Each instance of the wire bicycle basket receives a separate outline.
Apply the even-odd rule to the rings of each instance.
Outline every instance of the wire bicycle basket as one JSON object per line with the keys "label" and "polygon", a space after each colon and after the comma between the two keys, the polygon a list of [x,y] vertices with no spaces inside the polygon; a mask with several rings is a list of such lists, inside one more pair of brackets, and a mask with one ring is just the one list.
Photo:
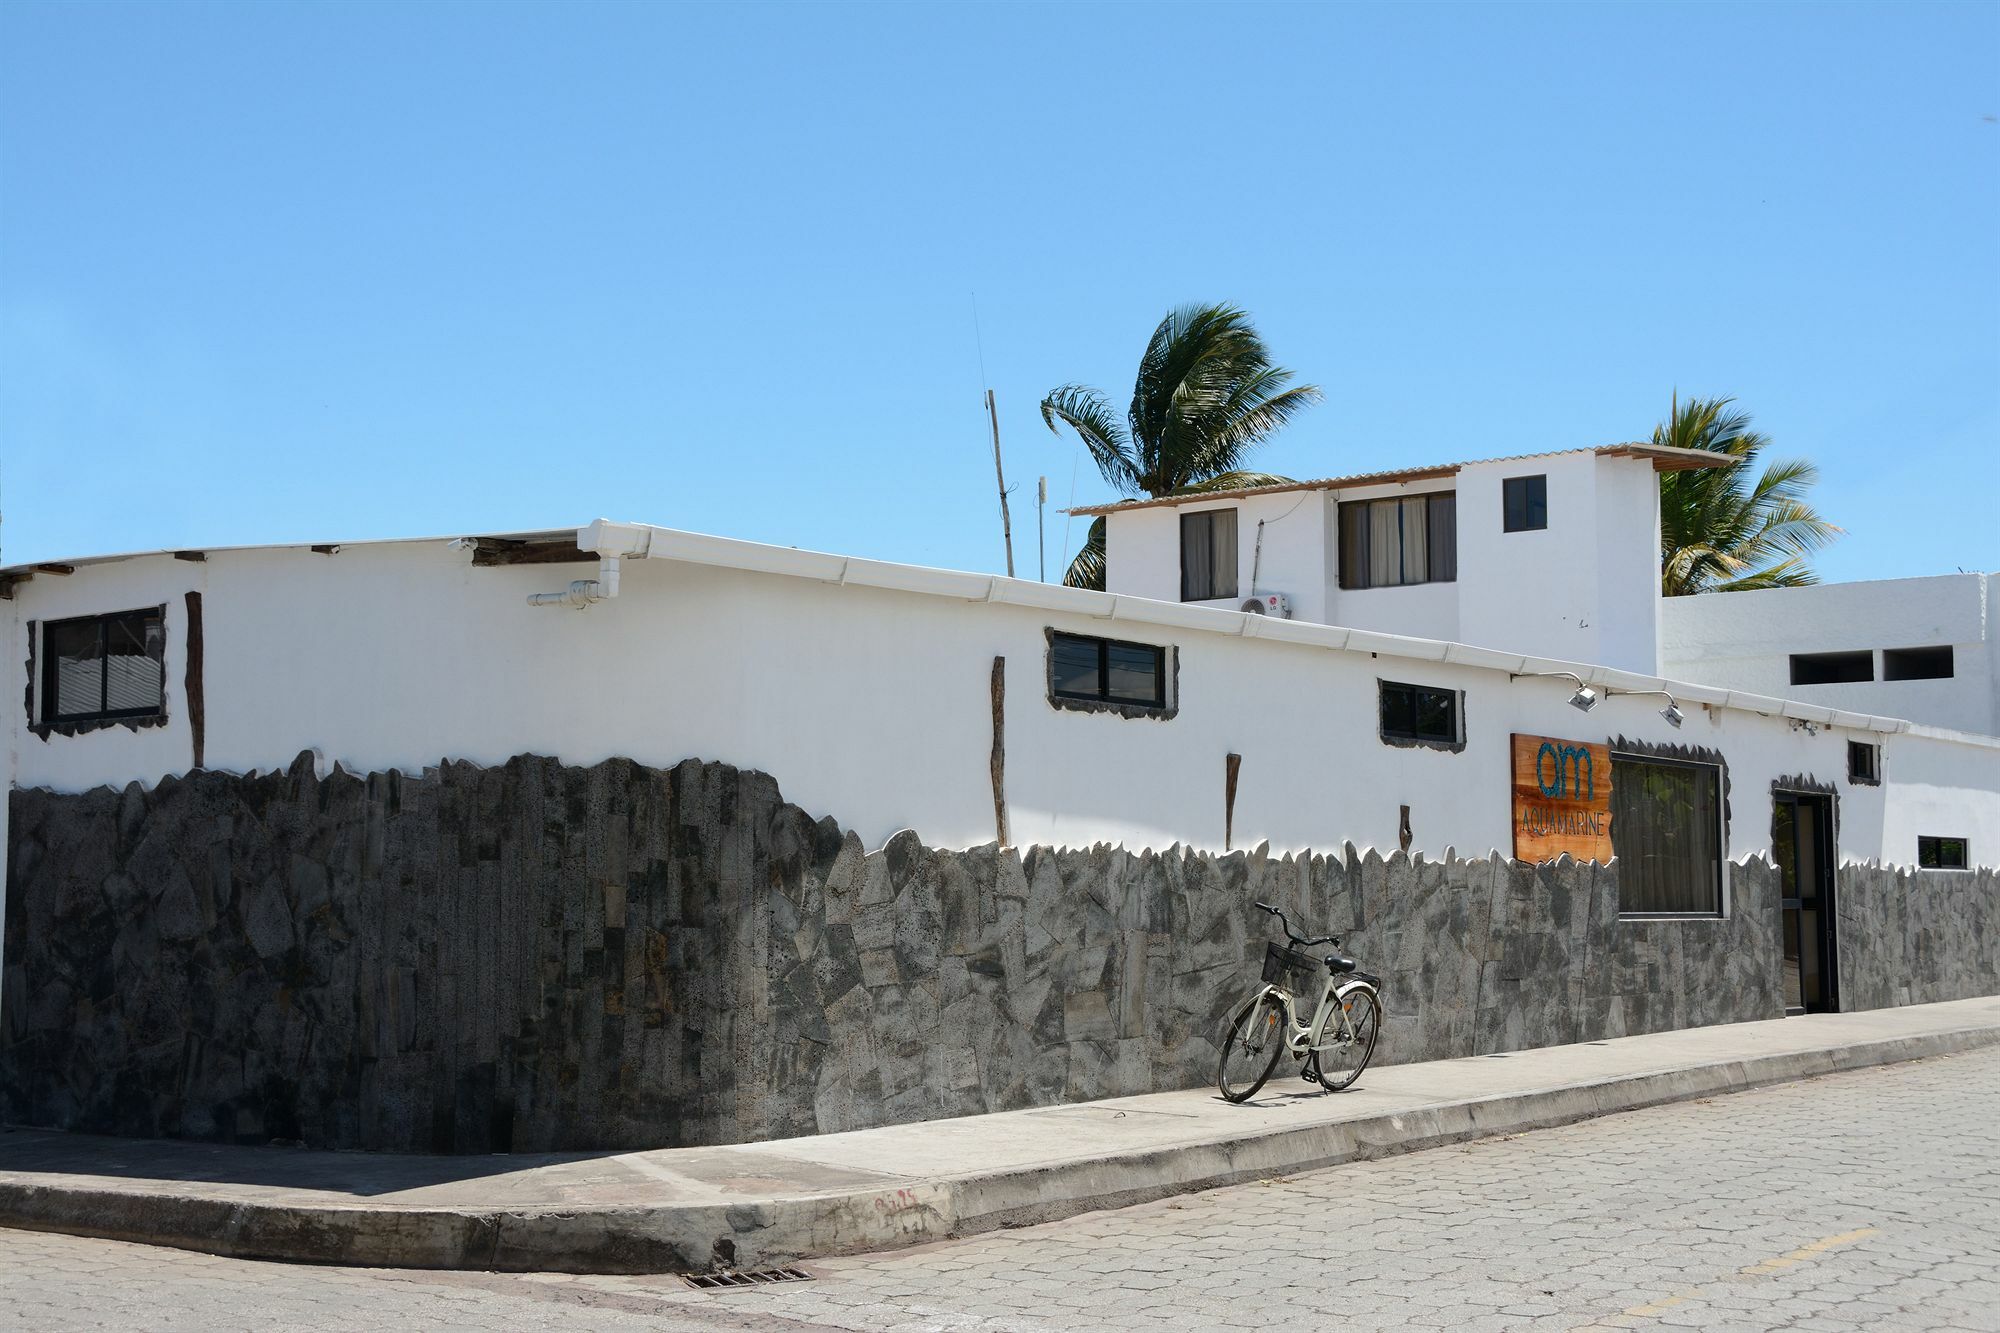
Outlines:
{"label": "wire bicycle basket", "polygon": [[1267,984],[1280,986],[1296,994],[1306,993],[1312,989],[1318,962],[1309,955],[1276,943],[1267,943],[1262,980]]}

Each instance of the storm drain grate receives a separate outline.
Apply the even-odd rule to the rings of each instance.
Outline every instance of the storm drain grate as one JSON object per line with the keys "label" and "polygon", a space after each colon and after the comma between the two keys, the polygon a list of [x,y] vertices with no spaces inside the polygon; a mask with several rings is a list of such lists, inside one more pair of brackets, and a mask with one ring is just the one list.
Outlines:
{"label": "storm drain grate", "polygon": [[683,1275],[685,1282],[691,1287],[699,1289],[738,1289],[780,1283],[812,1280],[812,1274],[800,1269],[787,1267],[743,1272],[727,1270],[707,1273]]}

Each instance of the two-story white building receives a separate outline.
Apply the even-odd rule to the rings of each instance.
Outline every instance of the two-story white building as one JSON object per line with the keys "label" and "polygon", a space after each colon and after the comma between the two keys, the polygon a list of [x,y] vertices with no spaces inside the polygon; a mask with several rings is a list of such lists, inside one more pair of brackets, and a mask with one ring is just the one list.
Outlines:
{"label": "two-story white building", "polygon": [[1711,453],[1636,443],[1076,508],[1074,514],[1106,517],[1107,592],[1235,610],[1258,604],[1298,620],[1394,633],[1652,673],[1659,669],[1659,471],[1722,467],[1728,462]]}

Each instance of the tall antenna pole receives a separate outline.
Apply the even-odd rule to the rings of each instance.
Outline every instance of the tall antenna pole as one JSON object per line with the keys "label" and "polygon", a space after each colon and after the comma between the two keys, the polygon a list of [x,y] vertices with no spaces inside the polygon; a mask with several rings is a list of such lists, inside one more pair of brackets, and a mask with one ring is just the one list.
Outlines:
{"label": "tall antenna pole", "polygon": [[1046,583],[1045,535],[1043,514],[1047,499],[1047,476],[1041,476],[1038,480],[1037,505],[1038,557],[1038,580]]}
{"label": "tall antenna pole", "polygon": [[990,388],[985,391],[985,399],[991,425],[1000,507],[1003,523],[1003,535],[1006,551],[1007,574],[1011,579],[1015,573],[1011,539],[1011,523],[1001,458],[1000,443],[994,394]]}

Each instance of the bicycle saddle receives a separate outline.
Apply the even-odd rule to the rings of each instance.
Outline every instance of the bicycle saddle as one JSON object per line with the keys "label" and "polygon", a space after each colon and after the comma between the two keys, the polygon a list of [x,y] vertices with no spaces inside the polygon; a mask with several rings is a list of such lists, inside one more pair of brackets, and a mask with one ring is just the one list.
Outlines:
{"label": "bicycle saddle", "polygon": [[1335,953],[1326,956],[1324,961],[1329,973],[1336,975],[1355,971],[1358,965],[1357,960]]}

